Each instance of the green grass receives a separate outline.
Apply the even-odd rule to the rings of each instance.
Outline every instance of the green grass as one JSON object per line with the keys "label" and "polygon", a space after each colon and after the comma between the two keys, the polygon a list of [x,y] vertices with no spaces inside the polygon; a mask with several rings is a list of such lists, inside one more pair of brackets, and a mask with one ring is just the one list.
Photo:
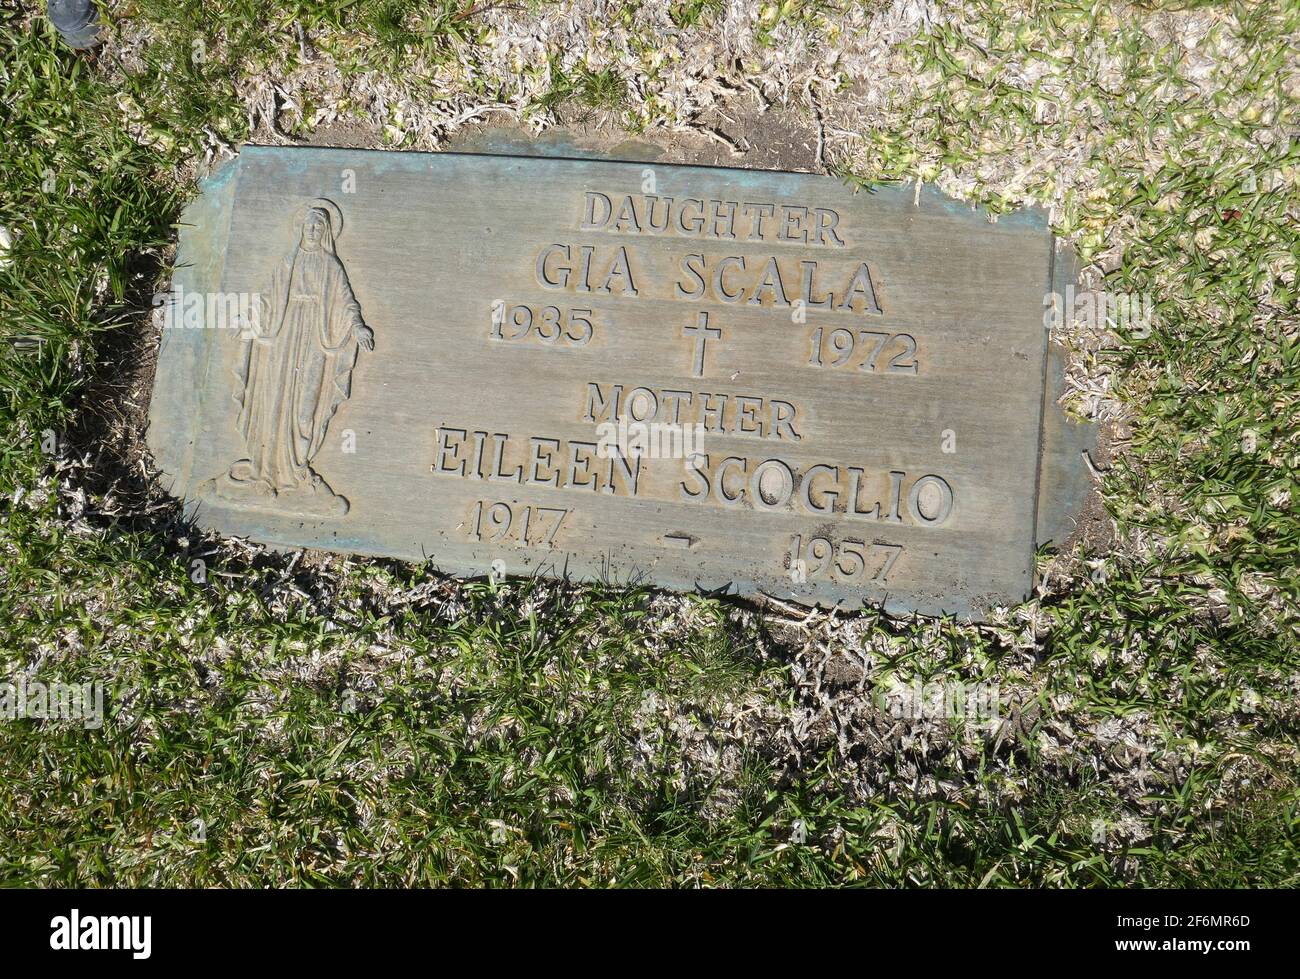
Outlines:
{"label": "green grass", "polygon": [[[240,81],[299,61],[295,21],[348,78],[444,65],[489,40],[482,12],[460,3],[136,1],[130,26],[149,25],[152,39],[124,66],[74,55],[17,17],[0,29],[0,223],[14,238],[0,271],[0,676],[106,682],[108,719],[100,732],[38,720],[0,721],[0,883],[80,885],[985,885],[1293,886],[1300,882],[1300,713],[1300,324],[1296,317],[1300,145],[1259,141],[1274,126],[1296,128],[1298,11],[1271,4],[1234,6],[1216,22],[1224,47],[1200,83],[1152,27],[1151,7],[1116,15],[1102,4],[970,5],[924,32],[909,54],[917,86],[903,112],[863,121],[860,146],[836,165],[862,184],[957,173],[973,179],[970,195],[996,212],[1054,193],[1062,148],[1082,146],[1055,229],[1074,238],[1085,261],[1107,259],[1107,288],[1156,298],[1155,329],[1093,345],[1084,354],[1123,410],[1131,441],[1104,478],[1103,497],[1121,532],[1114,554],[1058,558],[1037,600],[982,628],[860,614],[808,636],[725,600],[535,582],[461,582],[392,562],[302,559],[230,546],[187,529],[98,423],[136,349],[208,131],[235,145],[249,134]],[[1008,696],[1008,724],[997,736],[945,725],[904,731],[870,706],[870,690],[887,678],[997,682]],[[626,66],[569,66],[550,51],[530,111],[609,109],[637,130],[665,121],[630,103]],[[760,48],[780,47],[783,30],[808,30],[829,45],[834,5],[781,4],[754,27]],[[408,79],[424,99],[505,97],[518,78]],[[702,39],[719,26],[716,3],[672,3],[672,23]],[[826,679],[824,649],[865,665],[861,693]],[[634,35],[629,50],[652,53],[664,39]]]}
{"label": "green grass", "polygon": [[561,106],[577,104],[593,109],[616,110],[622,106],[626,93],[626,84],[618,74],[611,69],[595,71],[582,65],[568,72],[560,65],[560,58],[551,59],[549,89],[537,102],[536,109],[543,111],[553,111]]}

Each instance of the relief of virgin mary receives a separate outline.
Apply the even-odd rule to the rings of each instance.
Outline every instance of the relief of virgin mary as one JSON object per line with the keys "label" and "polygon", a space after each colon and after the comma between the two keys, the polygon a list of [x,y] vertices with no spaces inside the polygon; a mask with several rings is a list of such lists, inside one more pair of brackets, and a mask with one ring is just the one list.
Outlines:
{"label": "relief of virgin mary", "polygon": [[236,364],[237,427],[248,453],[210,483],[217,496],[233,501],[324,516],[341,516],[348,511],[348,500],[335,493],[311,465],[323,443],[330,422],[340,405],[350,397],[352,374],[360,349],[373,350],[374,333],[362,320],[361,311],[334,243],[342,228],[342,214],[333,202],[321,198],[310,203],[299,216],[295,245],[273,272],[269,292],[262,295],[257,316],[244,332]]}

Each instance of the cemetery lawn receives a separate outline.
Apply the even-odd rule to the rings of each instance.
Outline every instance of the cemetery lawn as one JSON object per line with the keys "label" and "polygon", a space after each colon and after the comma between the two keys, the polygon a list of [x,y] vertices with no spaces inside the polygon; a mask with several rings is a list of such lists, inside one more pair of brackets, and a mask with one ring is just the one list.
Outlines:
{"label": "cemetery lawn", "polygon": [[[104,683],[104,724],[0,717],[0,884],[108,886],[623,885],[1296,886],[1300,881],[1300,349],[1296,270],[1300,246],[1300,6],[1293,4],[1040,4],[636,3],[596,16],[593,3],[497,5],[393,0],[139,0],[109,3],[109,43],[94,58],[69,52],[31,11],[0,11],[0,679]],[[728,140],[729,116],[765,101],[813,126],[828,169],[858,184],[924,179],[997,213],[1031,200],[1046,206],[1100,289],[1154,299],[1151,329],[1068,329],[1070,408],[1101,421],[1108,451],[1096,459],[1101,500],[1089,532],[1063,554],[1044,554],[1033,599],[979,627],[855,611],[808,615],[721,598],[533,581],[456,581],[429,568],[316,554],[281,554],[195,532],[157,485],[142,440],[156,336],[150,297],[167,286],[178,217],[201,165],[245,141],[306,141],[319,126],[354,127],[383,145],[425,149],[489,113],[665,139]],[[894,684],[995,685],[1000,721],[895,717],[880,696]]]}

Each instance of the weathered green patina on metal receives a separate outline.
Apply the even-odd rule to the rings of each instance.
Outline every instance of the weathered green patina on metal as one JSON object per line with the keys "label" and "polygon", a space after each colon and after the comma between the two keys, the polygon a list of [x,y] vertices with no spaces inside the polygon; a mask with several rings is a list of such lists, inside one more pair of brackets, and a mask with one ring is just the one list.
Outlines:
{"label": "weathered green patina on metal", "polygon": [[785,599],[976,618],[1029,593],[1037,546],[1065,537],[1086,486],[1079,431],[1055,409],[1056,373],[1043,310],[1073,275],[1039,211],[1018,212],[997,221],[937,193],[897,189],[857,194],[830,177],[589,159],[249,147],[208,181],[185,218],[151,406],[149,442],[165,484],[202,526],[272,544],[425,560],[456,574],[545,574],[769,595]]}

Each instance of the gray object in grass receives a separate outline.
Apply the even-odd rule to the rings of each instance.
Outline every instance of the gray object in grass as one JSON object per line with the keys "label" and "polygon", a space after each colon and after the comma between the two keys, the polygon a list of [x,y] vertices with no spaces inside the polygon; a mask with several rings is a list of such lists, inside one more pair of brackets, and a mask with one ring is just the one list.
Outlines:
{"label": "gray object in grass", "polygon": [[99,25],[97,12],[91,0],[47,0],[47,15],[66,43],[74,49],[83,50],[91,48],[99,43]]}

